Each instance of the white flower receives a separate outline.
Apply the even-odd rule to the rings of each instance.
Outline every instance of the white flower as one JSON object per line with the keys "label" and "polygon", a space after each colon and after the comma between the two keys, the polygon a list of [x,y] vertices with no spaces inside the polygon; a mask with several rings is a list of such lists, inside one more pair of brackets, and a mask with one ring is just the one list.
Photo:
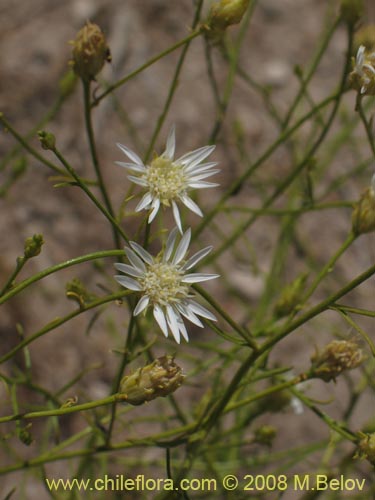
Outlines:
{"label": "white flower", "polygon": [[375,53],[366,56],[366,50],[365,46],[361,45],[357,52],[355,64],[353,74],[357,76],[360,84],[360,93],[365,94],[368,90],[369,85],[374,83],[375,76],[375,70],[373,66],[373,62],[375,57]]}
{"label": "white flower", "polygon": [[218,274],[192,273],[187,272],[212,250],[211,246],[202,249],[186,260],[185,258],[191,238],[191,230],[189,229],[185,232],[176,247],[176,242],[178,230],[174,228],[168,237],[164,251],[154,257],[136,242],[130,242],[130,248],[124,247],[130,264],[116,263],[115,268],[129,276],[119,275],[114,276],[119,284],[142,295],[133,312],[135,316],[146,310],[148,306],[152,306],[154,317],[165,336],[171,331],[177,343],[180,343],[181,334],[188,342],[188,334],[183,319],[186,318],[199,327],[204,327],[198,316],[215,321],[215,316],[208,310],[194,300],[189,292],[190,284],[217,278]]}
{"label": "white flower", "polygon": [[155,156],[149,165],[145,165],[138,155],[122,144],[116,144],[126,156],[130,159],[133,163],[115,162],[120,166],[124,167],[132,172],[128,179],[146,189],[146,192],[138,204],[135,210],[140,211],[144,209],[151,210],[148,220],[149,224],[154,219],[161,205],[167,208],[171,206],[176,224],[182,235],[182,225],[177,202],[181,201],[184,205],[199,216],[203,215],[199,207],[188,195],[190,189],[204,189],[218,186],[218,184],[209,182],[203,180],[220,171],[214,168],[218,162],[201,163],[214,151],[215,146],[206,146],[185,154],[174,161],[175,147],[175,127],[173,126],[169,133],[165,151],[159,156]]}

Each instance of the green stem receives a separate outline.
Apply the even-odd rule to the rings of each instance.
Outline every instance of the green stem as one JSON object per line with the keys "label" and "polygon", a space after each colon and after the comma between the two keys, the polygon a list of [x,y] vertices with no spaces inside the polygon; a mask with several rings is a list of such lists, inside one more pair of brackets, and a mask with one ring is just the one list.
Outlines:
{"label": "green stem", "polygon": [[70,406],[63,408],[22,413],[1,417],[0,418],[0,423],[23,420],[28,419],[32,419],[43,418],[53,416],[61,416],[82,411],[85,411],[102,406],[108,405],[112,403],[117,400],[123,400],[119,394],[115,394],[108,397],[98,400],[78,405]]}
{"label": "green stem", "polygon": [[82,308],[73,311],[62,318],[58,318],[49,323],[39,331],[29,336],[23,340],[6,354],[0,357],[0,365],[14,356],[18,352],[31,343],[40,337],[46,334],[79,315],[87,311],[110,302],[117,301],[130,294],[129,290],[126,290],[98,299],[87,304]]}
{"label": "green stem", "polygon": [[43,164],[47,166],[51,169],[60,174],[65,176],[65,170],[61,169],[46,159],[41,155],[33,148],[32,148],[22,136],[18,134],[6,119],[2,113],[0,113],[0,121],[4,126],[6,130],[10,132],[13,136],[24,148],[26,150],[39,161]]}
{"label": "green stem", "polygon": [[59,264],[52,266],[34,275],[15,286],[4,295],[0,297],[0,305],[8,300],[32,284],[55,272],[75,265],[94,260],[102,258],[119,256],[120,257],[124,255],[124,250],[106,250],[104,251],[96,252],[88,254],[75,258],[69,260]]}
{"label": "green stem", "polygon": [[303,78],[301,86],[283,122],[284,129],[289,123],[291,119],[293,114],[297,107],[301,99],[304,95],[306,91],[307,87],[319,64],[322,57],[325,53],[328,45],[342,18],[338,17],[331,26],[326,33],[324,38],[323,38],[315,56],[308,70],[305,78]]}
{"label": "green stem", "polygon": [[53,148],[53,152],[75,180],[80,187],[87,195],[92,201],[95,205],[109,221],[113,227],[111,228],[116,228],[118,233],[120,233],[124,240],[129,243],[128,238],[113,216],[99,201],[93,194],[84,182],[82,181],[73,168],[56,148]]}
{"label": "green stem", "polygon": [[217,312],[233,329],[235,331],[245,340],[247,344],[255,350],[257,350],[258,346],[255,340],[251,337],[251,333],[244,329],[236,323],[233,319],[211,296],[200,286],[195,284],[193,287]]}
{"label": "green stem", "polygon": [[98,105],[101,100],[109,94],[118,88],[150,66],[170,53],[189,42],[198,36],[202,33],[202,29],[198,28],[189,35],[175,44],[150,59],[145,63],[129,74],[125,77],[121,79],[117,82],[111,85],[101,94],[92,101],[92,107]]}
{"label": "green stem", "polygon": [[280,332],[276,334],[270,339],[262,344],[257,351],[252,352],[239,368],[233,377],[220,401],[216,404],[207,418],[204,423],[204,427],[207,432],[212,428],[217,420],[225,409],[228,403],[233,396],[243,378],[254,363],[260,356],[270,350],[276,344],[290,333],[295,330],[308,321],[329,308],[334,303],[343,296],[365,281],[375,273],[375,265],[374,265],[337,292],[308,311],[302,316],[292,323],[283,328]]}
{"label": "green stem", "polygon": [[6,291],[10,288],[11,288],[13,282],[24,266],[27,260],[24,256],[22,257],[18,257],[16,262],[16,266],[14,270],[3,287],[0,292],[0,297],[3,296]]}
{"label": "green stem", "polygon": [[305,304],[312,295],[320,283],[329,273],[333,271],[333,267],[337,261],[345,251],[349,248],[351,244],[355,241],[356,237],[353,233],[350,233],[346,240],[335,254],[331,258],[328,262],[319,273],[312,284],[309,289],[306,293],[301,304]]}
{"label": "green stem", "polygon": [[[268,208],[290,185],[306,166],[315,154],[328,132],[336,115],[345,87],[347,75],[350,65],[353,34],[350,29],[348,32],[348,44],[346,58],[338,91],[335,94],[334,101],[334,105],[326,124],[316,141],[311,147],[304,158],[275,190],[264,204],[262,208]],[[300,119],[297,124],[289,130],[280,135],[279,139],[256,161],[254,165],[247,170],[233,186],[239,188],[246,178],[256,170],[281,142],[280,139],[285,140],[301,121]],[[212,261],[216,258],[235,242],[237,238],[255,222],[256,217],[255,215],[240,225],[216,251],[211,254],[206,262]],[[232,186],[224,195],[217,205],[205,218],[205,219],[198,228],[194,235],[196,237],[220,209],[222,205],[234,191]],[[311,111],[311,117],[322,106],[322,102]]]}
{"label": "green stem", "polygon": [[[113,208],[108,194],[106,189],[104,180],[102,175],[96,148],[95,140],[92,122],[90,99],[90,81],[82,81],[83,85],[84,99],[84,111],[86,130],[88,138],[90,152],[98,183],[107,210],[113,220],[115,220]],[[116,248],[121,248],[118,232],[118,224],[112,224],[113,235]]]}
{"label": "green stem", "polygon": [[[170,107],[171,103],[179,82],[179,76],[181,72],[190,44],[193,38],[186,41],[176,67],[174,75],[169,90],[168,95],[161,114],[158,119],[148,148],[144,158],[144,163],[147,163],[153,150],[156,141],[160,131]],[[192,28],[194,34],[197,25],[199,21],[203,0],[199,0],[195,13]]]}

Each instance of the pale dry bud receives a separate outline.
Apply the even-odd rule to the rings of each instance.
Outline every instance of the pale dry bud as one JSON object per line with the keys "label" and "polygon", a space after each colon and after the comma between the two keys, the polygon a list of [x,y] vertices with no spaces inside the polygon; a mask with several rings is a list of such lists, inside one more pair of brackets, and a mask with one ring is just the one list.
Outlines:
{"label": "pale dry bud", "polygon": [[150,364],[136,370],[133,374],[125,376],[121,381],[119,393],[121,400],[132,405],[139,405],[152,400],[158,397],[164,397],[172,393],[179,388],[184,379],[181,368],[174,362],[173,356],[164,356],[156,359]]}
{"label": "pale dry bud", "polygon": [[312,364],[311,369],[311,376],[314,377],[319,378],[327,382],[334,380],[344,371],[353,369],[359,366],[363,362],[364,358],[362,351],[356,342],[343,340],[335,340],[326,345],[322,352],[316,352],[311,359]]}
{"label": "pale dry bud", "polygon": [[73,57],[72,62],[73,70],[82,80],[87,81],[94,80],[96,75],[100,72],[103,66],[106,61],[110,62],[111,60],[110,50],[108,46],[104,35],[99,26],[88,21],[86,24],[78,33],[75,40],[71,42],[73,46],[72,55]]}

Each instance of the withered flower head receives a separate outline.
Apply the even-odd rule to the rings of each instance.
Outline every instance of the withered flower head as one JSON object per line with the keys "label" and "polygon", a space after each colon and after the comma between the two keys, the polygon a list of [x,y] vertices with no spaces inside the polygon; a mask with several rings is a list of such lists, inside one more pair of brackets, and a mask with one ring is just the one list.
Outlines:
{"label": "withered flower head", "polygon": [[139,405],[159,397],[164,397],[174,392],[182,383],[184,379],[181,368],[174,362],[174,358],[168,355],[160,357],[144,367],[137,369],[133,374],[125,376],[121,381],[119,393],[121,400],[132,405]]}
{"label": "withered flower head", "polygon": [[322,352],[316,352],[311,359],[312,364],[311,368],[312,376],[323,380],[327,382],[334,380],[344,371],[353,369],[359,366],[363,362],[364,358],[362,351],[356,342],[343,340],[335,340],[326,345]]}
{"label": "withered flower head", "polygon": [[104,35],[99,26],[88,21],[85,26],[78,32],[75,40],[71,42],[73,46],[72,54],[73,58],[72,61],[73,70],[82,80],[87,81],[94,80],[96,75],[100,72],[105,62],[111,62],[110,50],[108,46]]}

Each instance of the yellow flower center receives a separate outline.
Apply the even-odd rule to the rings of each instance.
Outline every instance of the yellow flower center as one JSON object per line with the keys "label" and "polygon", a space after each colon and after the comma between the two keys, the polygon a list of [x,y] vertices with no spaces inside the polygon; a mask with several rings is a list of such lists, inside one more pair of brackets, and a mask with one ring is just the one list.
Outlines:
{"label": "yellow flower center", "polygon": [[178,302],[187,297],[188,293],[188,286],[180,281],[185,273],[172,264],[163,262],[155,262],[149,266],[143,277],[139,280],[143,288],[144,293],[148,296],[153,304],[166,305],[174,302]]}
{"label": "yellow flower center", "polygon": [[181,165],[172,162],[170,159],[161,157],[156,157],[151,163],[143,177],[144,177],[149,186],[149,190],[153,197],[157,197],[164,206],[170,206],[170,201],[176,198],[186,190],[186,179]]}

